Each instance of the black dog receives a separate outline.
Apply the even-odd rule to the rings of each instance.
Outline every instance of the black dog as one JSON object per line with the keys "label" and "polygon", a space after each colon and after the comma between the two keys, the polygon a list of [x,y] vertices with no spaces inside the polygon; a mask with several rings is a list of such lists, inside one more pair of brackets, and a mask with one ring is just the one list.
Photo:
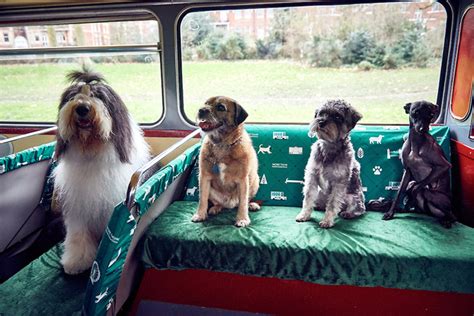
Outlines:
{"label": "black dog", "polygon": [[429,125],[435,120],[439,113],[438,106],[426,101],[420,101],[406,104],[404,108],[410,119],[410,129],[408,138],[404,143],[402,149],[402,162],[404,169],[399,191],[388,212],[384,214],[383,219],[386,220],[392,219],[399,203],[400,198],[402,194],[408,194],[409,198],[409,205],[414,206],[417,210],[430,213],[439,219],[442,225],[449,228],[456,219],[451,212],[451,205],[450,182],[449,172],[451,165],[446,159],[442,150],[435,140],[429,133]]}

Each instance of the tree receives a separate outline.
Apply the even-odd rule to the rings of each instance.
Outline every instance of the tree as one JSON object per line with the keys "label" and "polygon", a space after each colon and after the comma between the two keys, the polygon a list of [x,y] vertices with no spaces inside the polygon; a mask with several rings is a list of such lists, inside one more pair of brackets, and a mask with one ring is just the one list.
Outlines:
{"label": "tree", "polygon": [[205,38],[211,33],[213,29],[210,18],[209,13],[205,12],[197,12],[185,16],[182,23],[181,28],[181,38],[183,46],[190,47],[196,47],[202,44]]}
{"label": "tree", "polygon": [[371,34],[364,30],[360,31],[356,31],[351,33],[348,38],[345,42],[343,46],[342,59],[345,64],[357,64],[365,60],[369,60],[372,53],[375,50],[376,46],[375,40]]}

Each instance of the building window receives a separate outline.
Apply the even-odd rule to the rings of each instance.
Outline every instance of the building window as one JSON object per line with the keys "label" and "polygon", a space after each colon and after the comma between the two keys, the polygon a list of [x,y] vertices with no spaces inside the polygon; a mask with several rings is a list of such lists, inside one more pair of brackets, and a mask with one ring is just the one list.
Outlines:
{"label": "building window", "polygon": [[220,21],[223,22],[227,21],[227,12],[225,11],[221,11],[220,14]]}
{"label": "building window", "polygon": [[48,38],[47,34],[42,34],[41,38],[42,40],[43,47],[48,47]]}

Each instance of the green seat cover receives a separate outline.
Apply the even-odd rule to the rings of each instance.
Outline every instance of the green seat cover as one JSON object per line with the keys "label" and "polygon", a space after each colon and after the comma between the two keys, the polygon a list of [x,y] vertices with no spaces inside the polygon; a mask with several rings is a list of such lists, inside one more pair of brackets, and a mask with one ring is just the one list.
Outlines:
{"label": "green seat cover", "polygon": [[197,202],[187,201],[177,201],[170,206],[151,226],[142,241],[142,260],[146,266],[161,269],[204,269],[260,276],[300,280],[322,284],[342,284],[362,286],[378,286],[394,288],[474,293],[474,229],[458,223],[448,230],[439,225],[434,217],[410,213],[398,214],[393,221],[382,221],[380,213],[368,212],[363,217],[352,220],[338,219],[334,228],[328,230],[319,228],[317,222],[323,218],[323,212],[313,212],[311,221],[297,224],[295,217],[300,209],[296,207],[274,206],[263,206],[259,212],[250,213],[251,225],[247,228],[238,228],[233,225],[237,210],[226,210],[202,223],[191,223],[191,217],[197,208]]}
{"label": "green seat cover", "polygon": [[11,278],[4,283],[0,285],[0,315],[10,316],[31,315],[71,315],[75,314],[80,315],[81,310],[88,277],[87,273],[76,276],[68,276],[63,271],[60,262],[60,257],[62,253],[61,246],[57,245],[32,262]]}
{"label": "green seat cover", "polygon": [[[250,135],[258,157],[259,165],[260,187],[255,200],[259,201],[266,205],[289,206],[301,206],[303,198],[302,192],[304,176],[304,168],[309,157],[311,144],[317,139],[308,137],[308,125],[249,125],[245,128]],[[403,170],[399,153],[409,129],[409,126],[371,126],[359,125],[350,133],[357,160],[361,163],[361,178],[366,202],[381,197],[394,198],[399,186]],[[450,161],[449,130],[448,126],[433,126],[430,131],[442,148],[446,156]],[[184,200],[197,201],[199,194],[197,174],[198,166],[196,165],[189,179]]]}
{"label": "green seat cover", "polygon": [[55,146],[56,142],[52,142],[46,144],[26,149],[20,152],[6,156],[0,158],[0,174],[8,172],[19,168],[23,166],[50,159],[54,156]]}

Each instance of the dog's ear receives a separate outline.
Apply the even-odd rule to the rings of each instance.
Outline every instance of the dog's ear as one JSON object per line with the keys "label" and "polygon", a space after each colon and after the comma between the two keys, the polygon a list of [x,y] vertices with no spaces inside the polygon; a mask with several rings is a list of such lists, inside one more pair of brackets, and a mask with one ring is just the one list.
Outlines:
{"label": "dog's ear", "polygon": [[410,111],[412,103],[407,103],[404,107],[405,113],[408,114],[410,113]]}
{"label": "dog's ear", "polygon": [[351,109],[351,129],[354,128],[358,121],[360,121],[360,118],[361,120],[363,116],[357,110],[353,109]]}
{"label": "dog's ear", "polygon": [[438,117],[440,112],[440,107],[438,105],[431,103],[429,103],[429,105],[432,115],[431,123],[434,123]]}
{"label": "dog's ear", "polygon": [[234,116],[234,121],[235,125],[238,125],[245,121],[245,120],[248,116],[248,114],[242,106],[236,102],[234,102],[234,107],[235,111]]}
{"label": "dog's ear", "polygon": [[67,146],[67,144],[58,134],[56,143],[54,156],[56,160],[60,160],[58,159],[63,155],[66,150]]}

